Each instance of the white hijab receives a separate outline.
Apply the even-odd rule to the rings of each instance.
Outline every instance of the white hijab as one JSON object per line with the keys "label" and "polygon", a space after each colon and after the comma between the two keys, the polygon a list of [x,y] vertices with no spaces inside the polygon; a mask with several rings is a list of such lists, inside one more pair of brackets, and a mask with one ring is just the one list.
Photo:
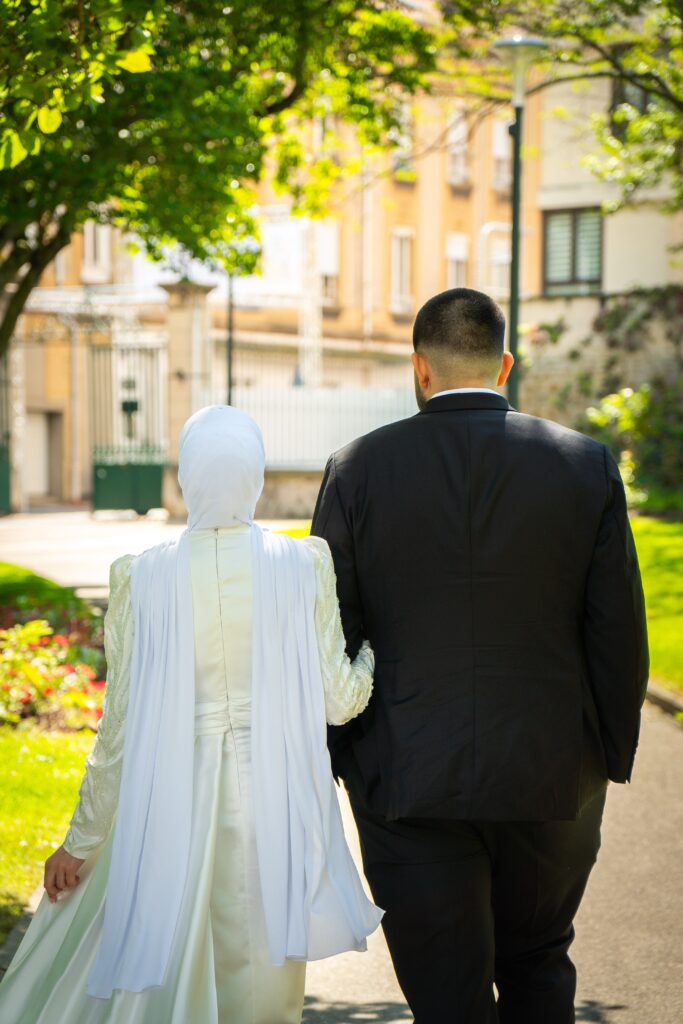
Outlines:
{"label": "white hijab", "polygon": [[261,433],[254,420],[227,405],[204,408],[187,421],[180,437],[179,480],[188,509],[188,527],[179,540],[152,548],[133,562],[132,596],[135,630],[122,776],[100,947],[88,983],[88,994],[108,999],[115,988],[138,992],[164,984],[186,883],[191,836],[194,724],[194,638],[188,531],[248,523],[251,527],[254,586],[252,681],[252,798],[262,895],[271,962],[281,964],[287,959],[315,960],[351,949],[365,949],[365,938],[378,926],[382,913],[367,899],[345,841],[327,750],[323,691],[314,621],[316,582],[311,554],[302,543],[266,532],[252,522],[264,481],[265,457]]}

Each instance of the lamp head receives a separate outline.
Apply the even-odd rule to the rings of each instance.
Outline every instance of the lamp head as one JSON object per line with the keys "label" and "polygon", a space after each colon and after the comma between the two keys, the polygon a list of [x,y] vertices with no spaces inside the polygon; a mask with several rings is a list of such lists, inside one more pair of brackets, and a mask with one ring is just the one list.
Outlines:
{"label": "lamp head", "polygon": [[511,69],[513,90],[513,105],[518,106],[523,106],[524,100],[524,89],[526,73],[530,65],[541,58],[548,48],[546,43],[538,37],[528,36],[519,33],[512,36],[500,39],[494,43],[494,47],[501,58]]}

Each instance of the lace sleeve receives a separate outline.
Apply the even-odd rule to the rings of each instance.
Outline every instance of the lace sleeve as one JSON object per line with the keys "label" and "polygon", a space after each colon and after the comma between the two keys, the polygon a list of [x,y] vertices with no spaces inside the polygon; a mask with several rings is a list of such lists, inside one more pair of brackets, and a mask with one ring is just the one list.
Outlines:
{"label": "lace sleeve", "polygon": [[329,725],[342,725],[362,712],[368,704],[372,693],[374,665],[374,654],[369,644],[365,641],[353,662],[347,657],[337,595],[335,570],[329,547],[323,539],[310,536],[304,542],[314,555],[316,567],[317,586],[315,620],[325,698],[326,717]]}
{"label": "lace sleeve", "polygon": [[113,562],[110,572],[110,598],[105,620],[105,650],[108,666],[104,710],[94,747],[86,762],[86,772],[80,789],[79,800],[64,843],[65,850],[74,856],[84,858],[108,837],[117,807],[123,754],[133,633],[133,622],[130,589],[131,566],[134,556],[128,555]]}

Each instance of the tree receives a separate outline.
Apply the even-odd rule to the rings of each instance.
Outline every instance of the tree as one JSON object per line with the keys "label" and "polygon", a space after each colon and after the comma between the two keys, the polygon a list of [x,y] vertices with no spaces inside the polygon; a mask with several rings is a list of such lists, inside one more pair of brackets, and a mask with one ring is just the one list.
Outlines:
{"label": "tree", "polygon": [[[683,209],[683,0],[523,0],[519,2],[491,1],[476,5],[478,31],[470,42],[466,57],[479,62],[474,72],[470,63],[469,75],[461,66],[461,78],[474,93],[502,99],[507,95],[501,75],[489,58],[491,38],[521,25],[526,33],[539,35],[550,43],[549,58],[542,67],[543,79],[533,87],[536,91],[559,81],[607,80],[613,83],[611,109],[594,114],[593,125],[599,145],[589,163],[596,175],[619,186],[621,203],[635,199],[640,190],[666,181],[670,188],[669,209]],[[458,24],[467,10],[473,15],[475,4],[443,2],[441,6],[446,19]]]}
{"label": "tree", "polygon": [[[235,269],[234,261],[254,261],[252,249],[238,242],[256,230],[249,212],[253,199],[252,187],[262,176],[266,151],[275,138],[285,140],[279,153],[281,183],[299,188],[304,159],[296,141],[299,124],[320,110],[342,115],[357,126],[361,139],[377,144],[398,124],[401,97],[425,85],[436,64],[436,31],[383,0],[304,0],[275,2],[194,0],[163,5],[163,15],[147,21],[145,50],[152,66],[143,75],[121,65],[104,97],[82,98],[76,106],[65,102],[59,131],[44,136],[38,153],[31,151],[19,165],[0,171],[0,287],[5,293],[4,309],[0,310],[0,354],[5,351],[32,288],[81,223],[92,218],[138,236],[153,257],[160,257],[168,245],[180,244],[189,255]],[[38,59],[26,80],[41,77]],[[71,11],[72,3],[50,4]],[[50,58],[48,70],[52,75],[56,63]]]}
{"label": "tree", "polygon": [[39,150],[43,136],[59,131],[65,110],[74,111],[89,103],[105,101],[105,88],[124,72],[144,72],[150,69],[151,36],[156,20],[163,15],[163,4],[156,0],[84,0],[69,3],[62,0],[0,0],[0,15],[3,31],[0,41],[0,168],[11,168]]}

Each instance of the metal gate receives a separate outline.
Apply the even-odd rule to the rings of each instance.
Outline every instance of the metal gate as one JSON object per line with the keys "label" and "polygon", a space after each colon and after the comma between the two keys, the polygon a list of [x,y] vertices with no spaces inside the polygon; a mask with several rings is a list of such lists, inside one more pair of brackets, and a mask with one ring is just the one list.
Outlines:
{"label": "metal gate", "polygon": [[0,359],[0,514],[5,514],[11,512],[11,497],[10,444],[11,429],[10,406],[11,406],[9,365],[8,354],[4,354]]}
{"label": "metal gate", "polygon": [[161,506],[163,475],[168,450],[166,432],[167,359],[165,346],[157,344],[131,346],[125,345],[94,345],[90,350],[90,367],[91,423],[93,458],[93,509],[134,509],[139,515]]}

